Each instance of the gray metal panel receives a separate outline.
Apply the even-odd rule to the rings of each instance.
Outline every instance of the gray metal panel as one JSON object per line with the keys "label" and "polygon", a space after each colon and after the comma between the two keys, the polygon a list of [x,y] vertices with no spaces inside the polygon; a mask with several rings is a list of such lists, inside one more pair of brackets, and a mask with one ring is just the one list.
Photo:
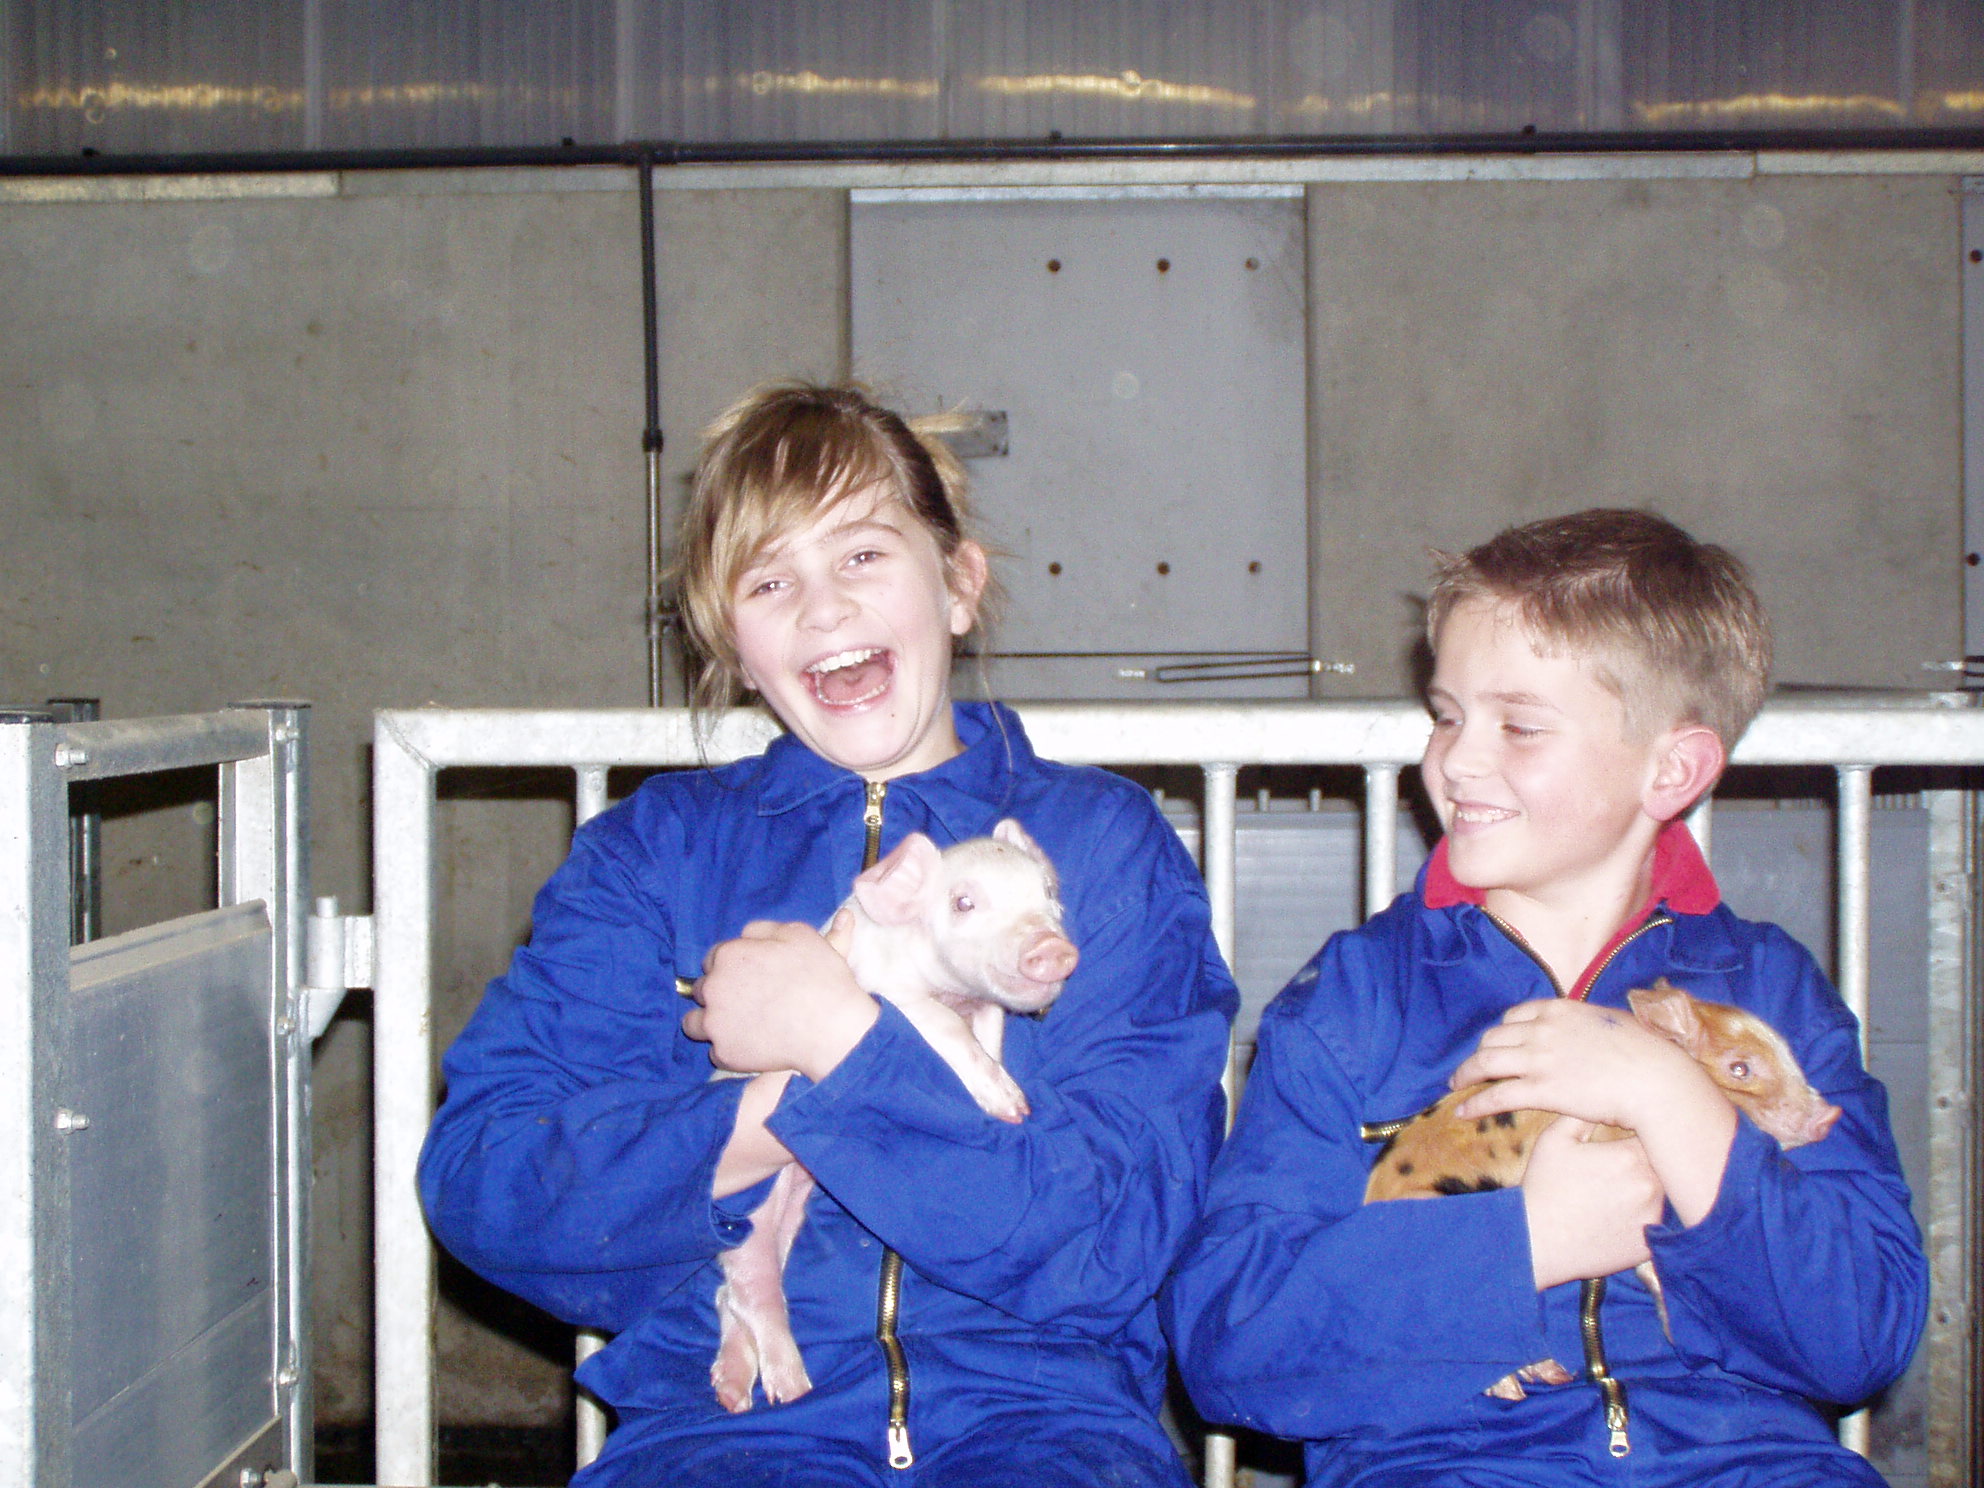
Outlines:
{"label": "gray metal panel", "polygon": [[1962,404],[1964,545],[1964,649],[1966,656],[1984,655],[1984,532],[1984,178],[1965,178],[1961,200],[1962,372]]}
{"label": "gray metal panel", "polygon": [[267,910],[257,901],[155,926],[79,947],[72,961],[73,1030],[72,1107],[89,1121],[71,1140],[76,1340],[73,1369],[78,1485],[193,1482],[274,1414],[271,1143],[270,942]]}
{"label": "gray metal panel", "polygon": [[852,350],[856,371],[915,413],[965,405],[1008,413],[1010,455],[972,462],[974,497],[997,549],[1010,602],[994,641],[1000,653],[1307,653],[1304,204],[1294,194],[1265,190],[857,194],[851,209]]}

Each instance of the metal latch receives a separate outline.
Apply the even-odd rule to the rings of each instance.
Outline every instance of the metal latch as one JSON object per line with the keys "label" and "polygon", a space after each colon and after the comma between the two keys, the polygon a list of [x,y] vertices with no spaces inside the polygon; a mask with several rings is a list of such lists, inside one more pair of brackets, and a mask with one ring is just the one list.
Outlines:
{"label": "metal latch", "polygon": [[300,989],[303,1017],[312,1042],[324,1033],[349,989],[372,987],[374,974],[374,924],[372,915],[341,915],[336,896],[318,897],[306,924],[305,985]]}

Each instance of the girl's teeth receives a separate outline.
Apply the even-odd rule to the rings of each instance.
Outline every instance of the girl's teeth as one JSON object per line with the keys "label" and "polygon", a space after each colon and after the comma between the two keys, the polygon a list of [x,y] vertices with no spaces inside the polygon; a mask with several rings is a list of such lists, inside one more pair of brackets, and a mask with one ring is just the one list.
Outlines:
{"label": "girl's teeth", "polygon": [[823,674],[863,662],[878,654],[874,649],[861,649],[845,651],[823,659],[806,669],[815,674]]}

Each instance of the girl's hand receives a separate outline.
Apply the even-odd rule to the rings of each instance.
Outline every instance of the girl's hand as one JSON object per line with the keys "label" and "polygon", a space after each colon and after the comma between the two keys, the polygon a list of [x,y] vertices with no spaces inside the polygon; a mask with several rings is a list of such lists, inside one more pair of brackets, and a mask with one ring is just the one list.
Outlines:
{"label": "girl's hand", "polygon": [[1659,1122],[1662,1112],[1706,1098],[1727,1103],[1703,1069],[1676,1045],[1645,1027],[1628,1011],[1557,998],[1519,1003],[1483,1035],[1475,1052],[1453,1073],[1451,1088],[1492,1081],[1455,1110],[1466,1120],[1518,1109],[1541,1109],[1580,1119],[1639,1130]]}
{"label": "girl's hand", "polygon": [[1651,1259],[1643,1229],[1661,1221],[1664,1191],[1639,1140],[1589,1141],[1590,1124],[1566,1117],[1547,1127],[1536,1140],[1522,1183],[1535,1285],[1539,1291],[1566,1281],[1608,1275]]}
{"label": "girl's hand", "polygon": [[697,1005],[684,1016],[683,1027],[688,1037],[710,1043],[712,1062],[720,1069],[743,1073],[795,1069],[817,1082],[832,1071],[880,1016],[875,1001],[856,984],[841,951],[852,931],[845,912],[837,916],[827,938],[807,925],[758,921],[746,925],[739,937],[710,949],[693,995]]}

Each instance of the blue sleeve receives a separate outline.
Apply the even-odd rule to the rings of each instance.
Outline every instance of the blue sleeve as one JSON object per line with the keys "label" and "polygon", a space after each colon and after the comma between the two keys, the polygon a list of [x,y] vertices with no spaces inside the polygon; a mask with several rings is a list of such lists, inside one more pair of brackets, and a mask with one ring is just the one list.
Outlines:
{"label": "blue sleeve", "polygon": [[1363,1205],[1370,1158],[1359,1132],[1363,1115],[1356,1083],[1314,1021],[1360,1005],[1390,969],[1368,936],[1336,936],[1269,1009],[1236,1124],[1215,1168],[1208,1207],[1163,1298],[1164,1319],[1191,1395],[1206,1417],[1292,1438],[1318,1439],[1372,1425],[1463,1419],[1471,1400],[1503,1373],[1551,1354],[1530,1266],[1526,1219],[1520,1190]]}
{"label": "blue sleeve", "polygon": [[1774,931],[1757,950],[1754,977],[1771,1001],[1758,1009],[1788,1038],[1810,1082],[1843,1113],[1822,1141],[1786,1151],[1747,1120],[1741,1121],[1713,1210],[1691,1229],[1674,1222],[1647,1231],[1654,1262],[1663,1283],[1675,1346],[1694,1364],[1711,1364],[1770,1387],[1840,1404],[1857,1404],[1890,1383],[1905,1370],[1927,1316],[1927,1266],[1889,1129],[1884,1088],[1862,1069],[1854,1020],[1804,950]]}
{"label": "blue sleeve", "polygon": [[1211,939],[1205,890],[1172,831],[1141,793],[1122,792],[1115,812],[1085,835],[1081,853],[1063,839],[1052,846],[1066,888],[1085,885],[1081,912],[1071,893],[1069,926],[1081,963],[1022,1054],[1009,1021],[1007,1060],[1033,1108],[1019,1126],[987,1118],[949,1069],[892,1007],[835,1071],[814,1087],[795,1081],[768,1125],[837,1200],[923,1276],[1029,1322],[1060,1324],[1108,1337],[1150,1302],[1198,1208],[1224,1109],[1219,1085],[1237,993]]}
{"label": "blue sleeve", "polygon": [[748,1234],[746,1194],[720,1207],[709,1199],[716,1162],[730,1134],[744,1080],[711,1081],[707,1051],[680,1034],[682,1003],[675,991],[671,925],[652,862],[618,821],[603,819],[578,833],[572,853],[535,900],[532,938],[495,982],[443,1062],[447,1094],[422,1151],[418,1180],[430,1225],[446,1248],[481,1275],[570,1321],[618,1330],[698,1265]]}

